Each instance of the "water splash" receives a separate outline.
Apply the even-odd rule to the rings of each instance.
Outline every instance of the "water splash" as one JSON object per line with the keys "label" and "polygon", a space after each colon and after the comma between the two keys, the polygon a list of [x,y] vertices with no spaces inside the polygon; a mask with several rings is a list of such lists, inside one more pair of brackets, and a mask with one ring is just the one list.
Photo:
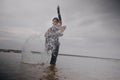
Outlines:
{"label": "water splash", "polygon": [[45,44],[44,46],[45,39],[44,41],[44,36],[39,34],[33,34],[28,38],[27,38],[23,46],[22,51],[22,62],[26,63],[37,64],[49,63],[50,59],[51,56],[48,54],[47,53],[45,50]]}

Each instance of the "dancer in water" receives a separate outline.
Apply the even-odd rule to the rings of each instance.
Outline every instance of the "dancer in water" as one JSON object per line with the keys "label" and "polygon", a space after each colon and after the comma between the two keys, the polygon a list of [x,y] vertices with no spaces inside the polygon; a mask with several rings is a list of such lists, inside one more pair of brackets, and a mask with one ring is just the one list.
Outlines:
{"label": "dancer in water", "polygon": [[46,41],[45,42],[46,49],[48,53],[51,53],[51,57],[50,64],[53,66],[55,66],[58,54],[59,50],[60,42],[59,41],[59,37],[63,36],[63,33],[66,27],[67,26],[62,26],[62,20],[60,12],[60,7],[58,6],[57,8],[58,18],[56,17],[52,19],[52,25],[53,23],[52,27],[49,28],[45,34]]}

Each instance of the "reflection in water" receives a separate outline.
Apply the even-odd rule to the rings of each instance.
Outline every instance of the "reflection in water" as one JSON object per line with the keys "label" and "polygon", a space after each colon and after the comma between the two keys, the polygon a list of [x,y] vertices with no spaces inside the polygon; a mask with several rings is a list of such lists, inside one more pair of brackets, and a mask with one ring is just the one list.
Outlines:
{"label": "reflection in water", "polygon": [[45,78],[48,80],[59,80],[58,75],[56,75],[57,69],[55,66],[49,66],[47,70],[47,74]]}
{"label": "reflection in water", "polygon": [[22,77],[21,75],[22,79],[23,80],[59,80],[58,77],[57,73],[56,75],[57,72],[57,68],[53,66],[46,67],[49,65],[41,64],[36,65],[34,64],[29,64],[21,63],[21,71]]}
{"label": "reflection in water", "polygon": [[9,53],[0,53],[0,80],[120,80],[120,62],[119,60],[103,59],[89,58],[79,57],[63,56],[59,56],[58,61],[56,67],[50,67],[49,64],[35,64],[37,65],[21,63],[21,54]]}

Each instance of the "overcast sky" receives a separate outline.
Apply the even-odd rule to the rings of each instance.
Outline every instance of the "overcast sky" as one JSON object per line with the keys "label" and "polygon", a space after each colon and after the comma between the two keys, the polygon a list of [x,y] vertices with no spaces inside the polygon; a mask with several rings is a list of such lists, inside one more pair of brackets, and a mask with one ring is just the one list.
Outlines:
{"label": "overcast sky", "polygon": [[[30,36],[35,34],[39,34],[43,35],[48,28],[52,26],[51,22],[52,18],[57,16],[56,9],[57,5],[59,4],[61,9],[61,13],[63,20],[63,25],[67,25],[67,28],[64,34],[64,38],[63,36],[61,42],[62,42],[67,45],[66,46],[70,45],[74,45],[75,47],[74,51],[81,49],[81,53],[85,54],[86,53],[99,53],[96,55],[98,55],[102,52],[102,53],[106,53],[106,55],[110,55],[107,53],[109,53],[113,54],[110,56],[116,55],[120,57],[120,53],[119,55],[120,49],[120,1],[118,0],[0,0],[0,48],[4,48],[21,49],[26,39]],[[71,44],[69,43],[73,42],[74,41],[77,43]],[[62,40],[67,40],[69,44],[67,44],[68,43]],[[97,50],[95,52],[94,48],[95,49]]]}

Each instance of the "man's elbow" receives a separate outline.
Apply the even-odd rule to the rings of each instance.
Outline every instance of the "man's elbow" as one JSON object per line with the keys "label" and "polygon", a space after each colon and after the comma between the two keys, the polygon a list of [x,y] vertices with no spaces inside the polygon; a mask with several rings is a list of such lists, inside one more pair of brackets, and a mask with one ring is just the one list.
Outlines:
{"label": "man's elbow", "polygon": [[60,34],[59,37],[62,37],[63,35],[64,34]]}

